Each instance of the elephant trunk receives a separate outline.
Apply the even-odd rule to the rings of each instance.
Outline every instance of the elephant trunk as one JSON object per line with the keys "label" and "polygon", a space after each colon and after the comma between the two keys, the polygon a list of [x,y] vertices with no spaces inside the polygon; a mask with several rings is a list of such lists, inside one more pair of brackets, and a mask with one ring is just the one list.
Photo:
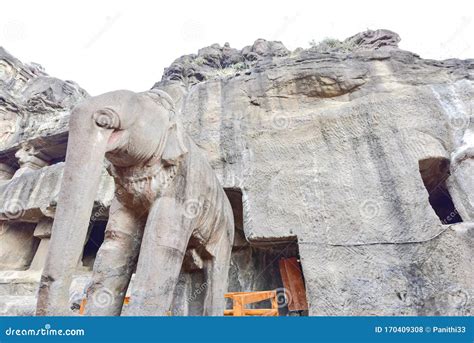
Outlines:
{"label": "elephant trunk", "polygon": [[97,194],[107,143],[113,130],[101,127],[92,119],[92,115],[86,111],[75,111],[71,116],[65,166],[63,173],[61,187],[52,232],[49,250],[41,278],[36,313],[38,315],[67,315],[69,310],[69,289],[73,275],[77,267],[82,254],[95,198]]}

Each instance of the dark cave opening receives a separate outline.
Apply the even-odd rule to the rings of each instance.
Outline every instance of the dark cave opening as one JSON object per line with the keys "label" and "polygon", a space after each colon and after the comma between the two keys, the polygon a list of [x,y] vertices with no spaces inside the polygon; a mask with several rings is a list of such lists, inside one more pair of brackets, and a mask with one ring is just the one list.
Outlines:
{"label": "dark cave opening", "polygon": [[89,235],[83,250],[82,262],[83,266],[92,269],[97,253],[100,247],[104,240],[105,229],[108,221],[102,220],[92,221]]}
{"label": "dark cave opening", "polygon": [[444,158],[427,158],[419,161],[419,169],[424,185],[428,192],[429,196],[429,203],[440,220],[442,224],[452,224],[462,222],[462,219],[454,205],[446,183],[450,175],[450,163],[448,159]]}
{"label": "dark cave opening", "polygon": [[[229,292],[249,292],[273,290],[277,290],[278,312],[280,316],[308,316],[308,308],[303,271],[300,261],[298,245],[296,236],[283,241],[267,241],[259,243],[248,242],[245,236],[244,227],[243,195],[241,189],[230,188],[225,190],[231,204],[234,216],[235,228],[235,235],[229,277]],[[259,309],[272,307],[269,299],[249,306],[249,308]],[[232,304],[228,303],[228,308]]]}

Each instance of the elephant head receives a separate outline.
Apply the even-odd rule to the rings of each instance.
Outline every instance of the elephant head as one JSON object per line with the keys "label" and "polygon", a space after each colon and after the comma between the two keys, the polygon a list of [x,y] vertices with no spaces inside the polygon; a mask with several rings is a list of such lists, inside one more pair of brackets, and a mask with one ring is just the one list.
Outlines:
{"label": "elephant head", "polygon": [[78,104],[72,111],[69,126],[69,134],[65,165],[52,233],[50,246],[41,281],[38,302],[37,313],[41,315],[51,315],[64,314],[68,306],[69,288],[73,273],[80,259],[94,202],[99,184],[105,156],[112,165],[123,168],[138,166],[148,163],[154,158],[166,165],[176,164],[178,159],[187,152],[183,142],[180,127],[176,121],[173,103],[170,97],[164,92],[157,90],[142,93],[120,90],[89,98]]}

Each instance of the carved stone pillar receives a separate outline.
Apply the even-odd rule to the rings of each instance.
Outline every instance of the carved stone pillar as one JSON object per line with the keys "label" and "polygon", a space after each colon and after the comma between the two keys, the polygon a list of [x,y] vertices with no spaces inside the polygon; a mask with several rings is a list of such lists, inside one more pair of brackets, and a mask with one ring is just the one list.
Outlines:
{"label": "carved stone pillar", "polygon": [[35,229],[34,233],[34,237],[38,238],[41,240],[35,255],[29,269],[32,270],[42,270],[45,262],[49,246],[50,239],[51,235],[51,231],[53,223],[53,218],[44,217],[44,218],[40,220]]}
{"label": "carved stone pillar", "polygon": [[[34,227],[34,224],[24,223],[15,223],[8,220],[13,218],[8,218],[4,221],[0,221],[0,270],[24,270],[28,267],[36,248],[36,244],[32,235]],[[15,170],[9,165],[4,163],[0,163],[0,185],[9,182],[15,174]],[[17,209],[13,206],[15,211]]]}
{"label": "carved stone pillar", "polygon": [[22,223],[6,221],[0,221],[0,270],[26,270],[30,265],[36,250],[38,242],[35,240],[33,235],[35,224],[31,223]]}

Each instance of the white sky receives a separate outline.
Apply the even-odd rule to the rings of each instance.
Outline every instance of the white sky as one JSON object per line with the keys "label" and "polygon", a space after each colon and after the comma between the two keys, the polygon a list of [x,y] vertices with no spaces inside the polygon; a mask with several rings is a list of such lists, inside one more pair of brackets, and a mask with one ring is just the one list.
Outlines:
{"label": "white sky", "polygon": [[307,47],[312,39],[318,41],[328,37],[343,39],[366,29],[386,28],[396,32],[403,38],[399,47],[415,52],[425,58],[444,59],[453,57],[464,58],[474,58],[474,1],[389,1],[356,1],[250,0],[223,1],[213,0],[183,1],[121,1],[117,0],[109,1],[57,1],[49,0],[33,1],[11,0],[3,2],[0,8],[0,45],[24,62],[36,62],[42,65],[50,75],[75,81],[93,95],[116,89],[147,90],[160,79],[164,68],[181,55],[197,52],[199,48],[215,43],[229,42],[232,47],[239,48],[253,43],[255,39],[281,40],[287,48]]}

